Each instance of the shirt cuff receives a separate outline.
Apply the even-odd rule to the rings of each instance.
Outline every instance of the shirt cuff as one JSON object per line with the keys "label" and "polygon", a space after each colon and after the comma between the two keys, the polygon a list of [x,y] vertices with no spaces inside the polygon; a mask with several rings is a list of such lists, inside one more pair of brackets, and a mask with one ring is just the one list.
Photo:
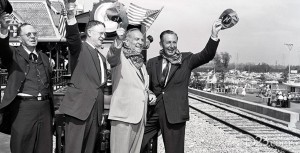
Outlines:
{"label": "shirt cuff", "polygon": [[75,18],[67,19],[67,24],[70,25],[75,25],[77,22],[76,18],[74,17]]}
{"label": "shirt cuff", "polygon": [[215,41],[218,41],[220,39],[217,37],[218,38],[214,37],[211,36],[210,38]]}
{"label": "shirt cuff", "polygon": [[0,37],[1,39],[5,39],[8,35],[8,34],[9,33],[5,34],[0,33]]}

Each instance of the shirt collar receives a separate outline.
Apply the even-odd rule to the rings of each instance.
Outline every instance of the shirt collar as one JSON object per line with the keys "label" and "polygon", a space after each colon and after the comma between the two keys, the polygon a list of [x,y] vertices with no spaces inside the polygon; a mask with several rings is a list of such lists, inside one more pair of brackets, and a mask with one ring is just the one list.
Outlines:
{"label": "shirt collar", "polygon": [[89,42],[87,40],[86,43],[90,45],[93,49],[96,49],[96,47]]}
{"label": "shirt collar", "polygon": [[24,49],[28,54],[29,55],[31,53],[33,53],[38,56],[38,52],[37,54],[36,50],[35,48],[33,52],[32,52],[27,49],[27,47],[26,47],[23,45],[22,45]]}

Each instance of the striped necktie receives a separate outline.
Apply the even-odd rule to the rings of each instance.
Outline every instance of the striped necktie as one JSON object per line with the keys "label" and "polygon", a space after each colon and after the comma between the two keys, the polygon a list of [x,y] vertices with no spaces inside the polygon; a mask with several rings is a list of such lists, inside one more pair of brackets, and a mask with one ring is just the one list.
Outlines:
{"label": "striped necktie", "polygon": [[166,79],[169,72],[169,63],[166,59],[166,63],[167,62],[165,67],[164,68],[162,72],[162,75],[160,80],[160,84],[163,86],[165,86]]}

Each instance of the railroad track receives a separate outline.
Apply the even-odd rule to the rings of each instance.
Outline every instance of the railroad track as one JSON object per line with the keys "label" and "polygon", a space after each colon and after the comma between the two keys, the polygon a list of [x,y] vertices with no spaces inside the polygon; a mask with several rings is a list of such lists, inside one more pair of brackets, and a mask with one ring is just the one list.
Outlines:
{"label": "railroad track", "polygon": [[190,108],[206,116],[204,120],[220,128],[225,132],[235,135],[238,139],[244,139],[244,141],[249,141],[249,137],[254,140],[258,141],[265,146],[274,149],[274,152],[295,153],[300,153],[300,133],[296,130],[292,130],[282,125],[263,118],[252,115],[244,112],[236,108],[221,104],[215,101],[207,99],[203,97],[193,94],[189,94],[190,102]]}

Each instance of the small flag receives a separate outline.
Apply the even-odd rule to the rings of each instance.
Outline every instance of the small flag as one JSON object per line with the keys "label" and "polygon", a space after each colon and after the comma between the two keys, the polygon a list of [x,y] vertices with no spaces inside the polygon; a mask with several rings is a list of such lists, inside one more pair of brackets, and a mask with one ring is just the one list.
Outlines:
{"label": "small flag", "polygon": [[60,14],[58,29],[59,32],[62,37],[65,37],[66,33],[66,20],[65,16],[61,15]]}
{"label": "small flag", "polygon": [[291,51],[292,50],[293,44],[284,44],[288,47],[289,51]]}
{"label": "small flag", "polygon": [[129,24],[134,25],[139,25],[141,24],[145,26],[146,28],[147,31],[160,13],[162,11],[163,7],[159,10],[152,10],[144,8],[143,8],[132,3],[131,2],[127,11],[128,21],[129,19]]}

